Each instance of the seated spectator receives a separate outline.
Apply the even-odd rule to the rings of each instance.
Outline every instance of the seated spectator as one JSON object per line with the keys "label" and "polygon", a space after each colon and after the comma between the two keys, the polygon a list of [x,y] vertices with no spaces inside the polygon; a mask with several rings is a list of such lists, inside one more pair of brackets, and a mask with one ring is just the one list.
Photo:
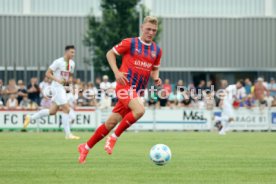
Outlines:
{"label": "seated spectator", "polygon": [[18,108],[18,102],[15,95],[13,94],[12,93],[7,101],[6,106],[8,109],[14,109]]}
{"label": "seated spectator", "polygon": [[249,109],[254,108],[252,107],[256,107],[256,103],[255,99],[254,99],[252,94],[250,94],[245,98],[244,103],[244,107],[248,108]]}
{"label": "seated spectator", "polygon": [[169,94],[172,92],[172,87],[170,83],[169,79],[165,79],[164,83],[162,87],[162,89],[165,89],[168,95]]}
{"label": "seated spectator", "polygon": [[83,93],[83,96],[86,98],[87,102],[87,106],[97,106],[97,90],[93,85],[93,83],[88,83],[87,88]]}
{"label": "seated spectator", "polygon": [[205,80],[201,80],[199,84],[196,88],[196,94],[198,94],[198,100],[203,100],[202,96],[202,92],[206,89],[206,84]]}
{"label": "seated spectator", "polygon": [[181,106],[181,104],[184,99],[184,98],[182,93],[184,92],[178,91],[176,93],[176,101],[178,106]]}
{"label": "seated spectator", "polygon": [[213,81],[212,80],[208,80],[210,81],[207,81],[206,88],[204,89],[208,90],[212,90]]}
{"label": "seated spectator", "polygon": [[116,83],[117,85],[116,81],[115,81],[111,83],[111,87],[108,89],[107,90],[107,95],[108,93],[111,98],[112,100],[112,106],[113,106],[117,103],[116,90],[115,92],[116,88]]}
{"label": "seated spectator", "polygon": [[215,102],[214,94],[213,94],[209,91],[208,90],[203,92],[204,98],[204,108],[207,110],[213,110],[216,105],[216,100]]}
{"label": "seated spectator", "polygon": [[192,99],[189,91],[185,91],[187,92],[183,92],[183,99],[180,104],[180,107],[192,107]]}
{"label": "seated spectator", "polygon": [[30,83],[27,88],[28,96],[29,99],[37,104],[39,104],[40,100],[40,91],[39,87],[37,83],[37,78],[33,77],[33,79],[32,77]]}
{"label": "seated spectator", "polygon": [[102,95],[105,95],[106,91],[111,88],[111,83],[108,81],[109,79],[107,75],[104,75],[103,78],[103,80],[100,84],[100,88],[102,91]]}
{"label": "seated spectator", "polygon": [[23,81],[22,80],[18,80],[18,89],[17,98],[19,105],[21,101],[24,97],[28,97],[28,94],[25,86]]}
{"label": "seated spectator", "polygon": [[168,100],[168,95],[167,95],[168,93],[167,89],[165,92],[163,89],[160,95],[160,97],[159,95],[157,101],[156,106],[157,108],[164,107],[165,107],[169,104],[167,104]]}
{"label": "seated spectator", "polygon": [[10,95],[16,95],[18,91],[18,86],[17,88],[16,81],[14,79],[10,79],[7,86],[5,88],[3,92],[3,95],[4,103],[7,102],[8,98],[9,100]]}
{"label": "seated spectator", "polygon": [[103,93],[100,101],[100,109],[106,109],[111,108],[112,102],[112,100],[110,96],[106,93],[104,96]]}
{"label": "seated spectator", "polygon": [[78,98],[76,102],[76,104],[78,107],[87,106],[88,105],[88,101],[87,100],[83,95],[83,91],[81,90],[79,93]]}
{"label": "seated spectator", "polygon": [[30,109],[31,105],[31,100],[27,98],[29,97],[26,96],[25,95],[21,101],[19,106],[21,107],[19,108],[26,109]]}
{"label": "seated spectator", "polygon": [[274,97],[272,103],[271,102],[271,107],[276,107],[276,97]]}
{"label": "seated spectator", "polygon": [[275,97],[276,95],[276,86],[275,79],[274,78],[270,78],[270,82],[267,86],[268,90],[269,90],[270,96]]}
{"label": "seated spectator", "polygon": [[157,102],[158,96],[155,92],[153,93],[149,93],[148,106],[151,107],[155,107],[155,106]]}
{"label": "seated spectator", "polygon": [[174,108],[176,105],[177,104],[176,91],[173,92],[172,91],[169,95],[168,100],[168,105],[170,108]]}

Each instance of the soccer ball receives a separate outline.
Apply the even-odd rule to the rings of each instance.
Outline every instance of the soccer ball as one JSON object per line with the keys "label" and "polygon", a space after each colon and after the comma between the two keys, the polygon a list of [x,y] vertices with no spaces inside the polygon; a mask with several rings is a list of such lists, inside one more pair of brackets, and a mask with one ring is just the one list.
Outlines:
{"label": "soccer ball", "polygon": [[150,159],[157,165],[161,166],[166,164],[171,158],[171,151],[169,147],[163,144],[157,144],[153,146],[150,151]]}

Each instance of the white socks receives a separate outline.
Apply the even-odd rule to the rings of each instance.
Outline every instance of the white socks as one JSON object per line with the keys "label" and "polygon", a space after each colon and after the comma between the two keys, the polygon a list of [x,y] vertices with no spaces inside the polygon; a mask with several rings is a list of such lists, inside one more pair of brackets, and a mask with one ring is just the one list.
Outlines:
{"label": "white socks", "polygon": [[86,150],[90,150],[91,148],[86,144],[85,143],[85,148]]}
{"label": "white socks", "polygon": [[69,114],[62,113],[62,123],[64,127],[64,131],[66,136],[70,136],[71,134],[70,125],[69,118],[70,120],[69,115]]}
{"label": "white socks", "polygon": [[118,138],[115,133],[111,133],[113,134],[111,136],[117,139]]}
{"label": "white socks", "polygon": [[70,108],[69,115],[69,121],[70,123],[74,120],[76,119],[76,115],[73,109]]}
{"label": "white socks", "polygon": [[30,117],[31,120],[35,120],[45,116],[49,116],[49,109],[43,109],[37,112],[31,116]]}

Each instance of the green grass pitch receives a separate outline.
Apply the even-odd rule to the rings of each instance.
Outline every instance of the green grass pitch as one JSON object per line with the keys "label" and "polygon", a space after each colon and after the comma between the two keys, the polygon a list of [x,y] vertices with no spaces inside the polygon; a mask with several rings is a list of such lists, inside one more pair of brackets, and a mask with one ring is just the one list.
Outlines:
{"label": "green grass pitch", "polygon": [[[104,140],[95,146],[89,155],[86,164],[82,165],[77,163],[78,154],[77,149],[78,144],[86,141],[92,132],[76,133],[81,136],[81,140],[73,141],[65,140],[62,133],[22,133],[2,132],[0,135],[0,184],[21,184],[25,183],[44,184],[52,184],[56,183],[63,184],[144,184],[196,184],[200,183],[209,184],[247,184],[276,183],[276,133],[229,133],[225,136],[220,136],[213,132],[148,132],[134,133],[130,132],[122,135],[116,146],[112,156],[107,155],[103,149]],[[150,161],[148,156],[150,148],[156,143],[162,143],[166,144],[171,148],[172,154],[172,159],[166,166],[156,166]]]}

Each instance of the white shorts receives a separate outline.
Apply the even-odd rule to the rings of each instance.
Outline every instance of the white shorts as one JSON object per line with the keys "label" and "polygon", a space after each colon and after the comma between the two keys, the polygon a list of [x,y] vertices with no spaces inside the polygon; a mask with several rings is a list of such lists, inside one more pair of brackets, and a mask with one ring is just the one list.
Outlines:
{"label": "white shorts", "polygon": [[63,88],[65,87],[53,86],[52,85],[52,89],[51,89],[53,94],[52,98],[52,102],[55,102],[58,106],[63,105],[67,103],[68,103],[68,101],[65,89]]}

